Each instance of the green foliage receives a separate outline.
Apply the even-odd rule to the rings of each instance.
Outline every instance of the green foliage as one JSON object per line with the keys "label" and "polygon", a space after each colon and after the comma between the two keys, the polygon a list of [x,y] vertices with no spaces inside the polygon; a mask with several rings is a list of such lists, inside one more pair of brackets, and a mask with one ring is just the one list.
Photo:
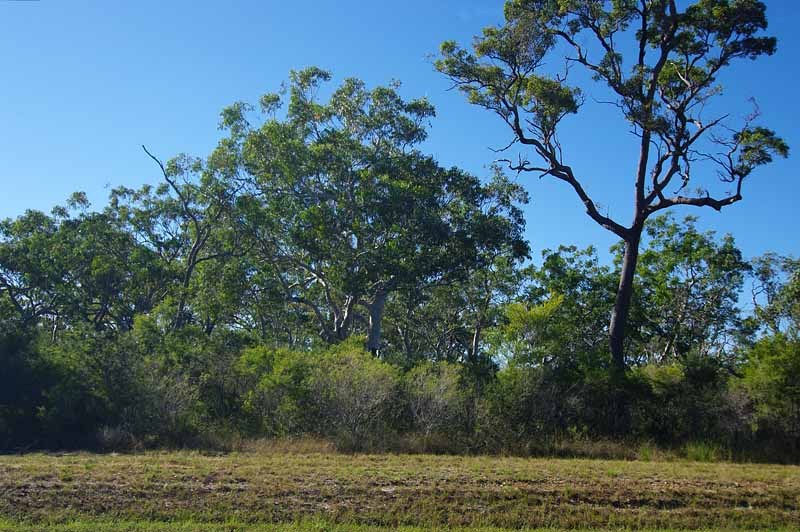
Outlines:
{"label": "green foliage", "polygon": [[[762,34],[767,29],[766,4],[757,1],[700,0],[692,3],[577,0],[507,0],[502,25],[487,28],[474,40],[471,52],[452,41],[443,42],[436,68],[450,79],[470,103],[495,113],[513,133],[505,149],[520,145],[532,153],[503,159],[512,170],[556,178],[571,188],[592,220],[623,240],[624,257],[608,328],[613,373],[621,376],[627,368],[629,320],[639,248],[647,220],[660,211],[679,205],[713,208],[718,211],[743,199],[743,183],[757,168],[789,154],[788,144],[771,129],[753,123],[759,117],[758,106],[738,127],[725,123],[728,115],[706,116],[702,114],[723,91],[718,82],[722,70],[738,59],[755,59],[776,52],[776,38]],[[569,85],[571,66],[583,69],[607,96],[602,99],[615,105],[628,125],[638,152],[633,179],[633,217],[627,222],[621,222],[601,212],[586,185],[590,180],[571,167],[569,151],[558,137],[561,122],[580,111],[582,88]],[[669,336],[664,356],[675,349],[679,332],[672,330],[660,336]],[[712,184],[697,182],[703,175],[718,175],[717,194],[711,194]],[[562,73],[555,73],[547,66],[563,62],[567,65]]]}
{"label": "green foliage", "polygon": [[800,342],[780,334],[763,338],[756,343],[749,352],[748,363],[745,367],[743,385],[755,402],[756,417],[755,421],[759,429],[767,433],[784,434],[788,440],[784,443],[796,452],[800,447]]}
{"label": "green foliage", "polygon": [[438,435],[443,440],[463,440],[465,435],[469,435],[472,428],[473,393],[465,381],[462,368],[455,364],[446,362],[428,362],[419,365],[404,375],[404,387],[413,425],[413,430],[419,431],[428,444],[433,436]]}
{"label": "green foliage", "polygon": [[758,329],[763,329],[772,335],[784,335],[791,339],[800,339],[800,260],[779,256],[773,253],[769,253],[761,257],[757,257],[752,262],[754,281],[753,293],[756,306],[751,325]]}
{"label": "green foliage", "polygon": [[419,289],[431,284],[458,280],[483,263],[483,254],[507,248],[518,258],[528,251],[521,234],[523,221],[517,203],[525,199],[520,189],[498,174],[489,185],[455,168],[445,169],[416,148],[427,137],[427,120],[435,114],[428,101],[401,99],[396,85],[369,90],[361,80],[348,79],[335,89],[327,102],[318,102],[315,95],[331,74],[314,68],[291,74],[286,118],[268,117],[258,126],[248,123],[240,111],[226,113],[224,121],[232,135],[217,148],[237,162],[241,179],[247,183],[247,192],[241,200],[243,220],[260,262],[274,265],[281,282],[284,302],[300,308],[317,326],[324,341],[333,344],[353,334],[359,314],[368,318],[370,351],[381,349],[381,327],[386,296],[400,290]]}
{"label": "green foliage", "polygon": [[[601,265],[594,248],[545,250],[539,263],[522,266],[530,250],[523,238],[525,191],[496,167],[488,181],[441,165],[421,151],[434,110],[427,100],[401,98],[398,84],[369,89],[361,80],[347,79],[321,101],[330,73],[314,68],[292,73],[285,92],[261,98],[261,115],[241,101],[221,111],[220,126],[225,136],[205,160],[181,155],[163,163],[147,152],[162,172],[160,185],[113,189],[109,205],[98,213],[80,192],[49,214],[33,211],[0,223],[0,448],[143,448],[157,446],[224,446],[240,437],[322,436],[349,450],[398,449],[445,452],[569,453],[600,439],[618,448],[630,440],[680,448],[699,458],[762,450],[760,457],[796,456],[800,436],[798,260],[769,254],[746,263],[733,239],[699,231],[695,220],[653,216],[660,204],[636,220],[636,247],[643,235],[624,356],[631,371],[612,374],[607,334],[620,276],[632,248],[630,231],[598,218],[623,238],[614,265]],[[633,24],[636,14],[629,3],[517,1],[507,3],[507,25],[486,30],[472,55],[448,42],[439,66],[458,78],[474,102],[497,111],[514,128],[527,123],[538,137],[531,145],[551,164],[561,148],[554,136],[559,122],[580,107],[581,93],[559,79],[534,72],[558,40],[587,31],[605,39]],[[608,52],[593,72],[617,91],[633,125],[669,144],[676,124],[665,120],[669,108],[643,99],[639,89],[655,81],[667,101],[687,99],[686,80],[703,90],[715,66],[707,62],[622,73],[621,56]],[[754,36],[763,28],[758,3],[698,2],[680,23],[674,45],[693,58],[712,45],[732,58],[769,53],[770,42]],[[771,131],[750,125],[728,140],[725,180],[741,177],[788,149]],[[657,16],[667,3],[655,3],[645,28],[647,47],[671,20]],[[739,295],[752,273],[755,311],[745,318]],[[575,185],[578,181],[560,161],[542,170]],[[721,20],[702,22],[713,11]]]}
{"label": "green foliage", "polygon": [[110,335],[96,332],[85,327],[70,330],[64,333],[62,340],[56,344],[44,341],[39,348],[41,355],[54,373],[53,383],[44,394],[45,400],[37,414],[44,431],[54,437],[56,446],[86,445],[91,444],[96,429],[103,424],[119,424],[121,420],[117,416],[133,406],[135,399],[134,380],[131,373],[134,369],[129,362],[130,353],[125,345],[116,342]]}
{"label": "green foliage", "polygon": [[608,319],[608,310],[616,282],[614,275],[607,267],[600,265],[594,248],[579,250],[573,246],[562,246],[557,250],[543,250],[541,268],[530,267],[525,270],[526,281],[522,300],[506,307],[506,324],[496,329],[491,339],[497,354],[509,357],[517,364],[545,365],[551,368],[578,370],[598,370],[607,366],[608,358],[604,329]]}
{"label": "green foliage", "polygon": [[648,221],[646,232],[649,238],[647,245],[640,255],[638,270],[639,289],[634,302],[633,339],[643,361],[681,361],[691,354],[712,358],[731,367],[735,366],[735,337],[742,326],[739,305],[739,298],[749,266],[744,260],[732,237],[726,235],[720,242],[712,232],[702,233],[696,229],[696,218],[688,217],[680,224],[668,216],[661,216]]}
{"label": "green foliage", "polygon": [[237,371],[245,381],[243,400],[244,413],[255,417],[255,433],[275,436],[283,436],[311,431],[315,427],[310,378],[317,362],[315,354],[282,348],[274,349],[259,346],[245,349],[237,363]]}
{"label": "green foliage", "polygon": [[685,456],[687,460],[699,462],[716,462],[721,460],[724,452],[719,446],[705,442],[693,442],[685,445],[684,450]]}
{"label": "green foliage", "polygon": [[775,155],[785,158],[788,157],[789,149],[788,144],[771,130],[763,127],[746,128],[737,133],[733,140],[738,144],[737,163],[735,169],[737,175],[749,175],[754,168],[772,162]]}
{"label": "green foliage", "polygon": [[635,371],[634,376],[645,388],[645,394],[634,408],[633,417],[633,429],[637,434],[646,435],[662,445],[691,444],[698,442],[713,443],[728,448],[738,445],[743,447],[749,444],[751,435],[747,422],[749,414],[748,399],[732,388],[729,375],[715,360],[694,355],[680,364],[658,366],[654,365],[644,366]]}
{"label": "green foliage", "polygon": [[549,365],[545,366],[518,365],[512,364],[498,372],[497,379],[483,397],[479,409],[475,443],[486,451],[504,447],[524,453],[535,452],[536,448],[546,447],[546,442],[564,438],[584,437],[590,429],[595,436],[606,435],[613,431],[613,427],[597,417],[603,417],[609,412],[603,413],[603,398],[598,392],[596,377],[589,374],[581,374],[573,367]]}
{"label": "green foliage", "polygon": [[375,358],[363,349],[357,338],[333,347],[324,355],[311,376],[311,388],[314,395],[315,409],[321,417],[319,423],[324,433],[335,438],[337,445],[344,449],[355,450],[369,449],[381,443],[391,430],[396,413],[400,381],[398,371],[393,367]]}
{"label": "green foliage", "polygon": [[150,311],[154,302],[155,283],[160,281],[161,273],[153,263],[155,258],[147,249],[138,245],[131,235],[123,230],[106,214],[82,212],[73,217],[66,208],[59,208],[55,216],[49,217],[41,212],[29,211],[17,219],[0,221],[0,286],[19,319],[26,323],[48,318],[54,336],[58,329],[70,323],[86,323],[97,329],[130,329],[135,313]]}
{"label": "green foliage", "polygon": [[2,353],[2,364],[0,364],[0,449],[12,449],[28,445],[43,437],[37,415],[45,400],[44,394],[53,383],[55,375],[51,368],[42,358],[36,349],[33,334],[25,330],[10,320],[1,320],[0,325],[0,353]]}
{"label": "green foliage", "polygon": [[529,307],[520,302],[510,303],[505,310],[505,315],[507,322],[502,328],[498,337],[500,342],[499,351],[504,352],[517,363],[541,364],[549,362],[552,356],[557,355],[564,338],[556,329],[562,323],[555,319],[556,314],[564,301],[564,296],[556,294],[537,306]]}

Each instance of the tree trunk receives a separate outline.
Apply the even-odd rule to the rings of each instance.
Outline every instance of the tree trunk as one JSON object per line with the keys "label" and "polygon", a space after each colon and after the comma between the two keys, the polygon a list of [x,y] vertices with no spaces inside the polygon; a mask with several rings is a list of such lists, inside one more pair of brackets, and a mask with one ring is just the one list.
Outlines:
{"label": "tree trunk", "polygon": [[620,279],[610,323],[609,331],[613,370],[617,376],[624,375],[626,367],[624,352],[624,343],[633,289],[634,276],[638,260],[639,246],[641,235],[641,228],[633,231],[625,243],[624,254]]}
{"label": "tree trunk", "polygon": [[382,320],[386,297],[387,295],[385,291],[381,290],[376,293],[372,302],[368,307],[369,313],[369,320],[368,349],[373,355],[378,356],[379,354],[381,339],[381,332]]}
{"label": "tree trunk", "polygon": [[482,330],[482,323],[480,317],[476,323],[474,331],[469,354],[471,363],[477,365],[478,359],[480,352],[480,345]]}

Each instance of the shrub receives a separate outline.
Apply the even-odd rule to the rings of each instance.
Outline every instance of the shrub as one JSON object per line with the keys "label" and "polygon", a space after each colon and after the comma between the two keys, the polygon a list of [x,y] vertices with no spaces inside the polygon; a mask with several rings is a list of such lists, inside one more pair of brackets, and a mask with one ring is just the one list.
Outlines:
{"label": "shrub", "polygon": [[0,366],[0,449],[5,450],[28,446],[44,435],[37,413],[45,405],[45,391],[52,386],[56,376],[51,366],[43,359],[35,348],[33,335],[9,320],[0,319],[0,352],[2,359]]}
{"label": "shrub", "polygon": [[127,430],[118,426],[114,427],[108,426],[104,426],[99,429],[96,434],[96,442],[100,449],[106,451],[124,451],[131,450],[137,447],[138,443],[135,437]]}
{"label": "shrub", "polygon": [[526,449],[530,446],[533,440],[541,441],[555,433],[568,427],[574,419],[574,409],[575,397],[561,389],[551,377],[547,369],[541,366],[511,365],[498,372],[496,380],[485,391],[478,404],[476,434],[476,446],[484,450],[492,451],[499,450],[527,453]]}
{"label": "shrub", "polygon": [[701,462],[716,462],[721,460],[730,458],[730,453],[726,451],[720,446],[714,443],[702,442],[691,442],[686,444],[683,449],[687,460]]}
{"label": "shrub", "polygon": [[42,429],[47,435],[47,446],[52,448],[92,446],[95,442],[95,433],[102,426],[115,426],[123,423],[122,415],[124,411],[139,408],[140,393],[137,384],[139,361],[127,337],[119,336],[107,331],[97,331],[88,326],[77,326],[61,333],[57,343],[43,336],[38,337],[37,350],[39,355],[52,372],[53,380],[43,392],[44,399],[36,414]]}
{"label": "shrub", "polygon": [[700,441],[713,442],[724,447],[733,447],[744,444],[749,437],[750,431],[748,424],[749,416],[747,398],[729,388],[729,375],[714,359],[688,358],[682,365],[660,366],[648,366],[638,369],[635,376],[649,386],[649,393],[637,402],[634,429],[636,434],[642,437],[652,437],[659,443],[668,445],[683,444]]}
{"label": "shrub", "polygon": [[136,403],[123,411],[122,427],[130,431],[132,435],[142,440],[146,446],[158,445],[189,446],[198,441],[198,436],[202,432],[199,396],[199,390],[184,373],[177,369],[166,369],[150,361],[142,365],[140,377],[138,381],[138,399]]}
{"label": "shrub", "polygon": [[275,349],[260,346],[244,350],[237,364],[237,371],[245,382],[242,394],[243,409],[253,420],[253,430],[260,435],[275,436],[285,436],[310,431],[313,427],[313,415],[311,399],[310,377],[314,366],[315,354],[285,349]]}
{"label": "shrub", "polygon": [[398,410],[399,375],[396,368],[375,358],[363,349],[363,340],[355,339],[333,348],[326,353],[314,369],[311,379],[311,387],[314,393],[316,410],[319,416],[319,422],[327,435],[334,437],[339,448],[350,450],[365,450],[384,443],[394,423]]}
{"label": "shrub", "polygon": [[762,338],[750,351],[749,362],[745,368],[742,386],[753,399],[755,407],[755,424],[761,436],[784,448],[784,452],[792,453],[796,457],[800,452],[800,342],[790,339],[783,335]]}
{"label": "shrub", "polygon": [[[448,450],[455,449],[458,440],[463,440],[471,430],[472,395],[464,382],[461,368],[455,364],[446,362],[427,362],[417,366],[404,376],[404,386],[413,428],[423,437],[422,446],[424,450],[444,450],[442,443]],[[435,434],[440,437],[432,439]]]}

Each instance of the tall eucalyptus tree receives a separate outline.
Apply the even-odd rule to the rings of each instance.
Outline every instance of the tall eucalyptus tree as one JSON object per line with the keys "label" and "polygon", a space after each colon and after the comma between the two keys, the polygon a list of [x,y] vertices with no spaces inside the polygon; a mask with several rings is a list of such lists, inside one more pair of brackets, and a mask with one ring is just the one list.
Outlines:
{"label": "tall eucalyptus tree", "polygon": [[[337,343],[358,330],[367,332],[369,349],[374,353],[380,351],[384,310],[389,295],[403,287],[418,287],[465,275],[484,260],[486,249],[510,248],[517,257],[528,252],[522,236],[522,216],[517,206],[518,192],[499,175],[488,185],[456,168],[445,169],[418,148],[427,135],[427,124],[435,109],[424,99],[404,100],[398,92],[399,84],[369,90],[361,80],[347,79],[324,101],[319,97],[331,75],[315,67],[293,73],[284,94],[268,94],[261,99],[261,123],[251,124],[252,106],[237,102],[222,113],[222,125],[230,132],[217,149],[216,156],[237,165],[237,178],[244,188],[240,204],[253,246],[266,267],[276,270],[288,303],[304,308],[314,318],[324,341]],[[283,103],[287,103],[285,116],[277,117]]]}
{"label": "tall eucalyptus tree", "polygon": [[[625,372],[625,335],[641,238],[647,218],[654,214],[678,205],[721,209],[743,199],[743,185],[756,168],[788,153],[788,145],[770,129],[755,124],[757,109],[737,125],[728,120],[729,114],[711,114],[712,103],[721,93],[719,75],[737,59],[753,59],[776,52],[776,38],[761,34],[767,27],[765,3],[754,0],[699,0],[684,7],[674,0],[508,0],[505,5],[505,21],[501,26],[485,28],[471,52],[451,41],[443,43],[437,67],[467,94],[470,102],[496,113],[512,132],[514,141],[532,150],[533,158],[507,162],[514,170],[551,176],[571,186],[591,219],[623,240],[625,248],[618,288],[609,327],[609,342],[616,373]],[[582,107],[584,90],[569,84],[569,67],[562,75],[546,71],[546,63],[565,59],[569,65],[585,69],[610,97],[633,132],[639,157],[631,162],[633,213],[627,225],[603,213],[586,187],[593,177],[577,173],[558,137],[561,122]],[[710,189],[715,178],[722,182],[713,194]],[[608,135],[604,128],[598,128],[598,135]]]}

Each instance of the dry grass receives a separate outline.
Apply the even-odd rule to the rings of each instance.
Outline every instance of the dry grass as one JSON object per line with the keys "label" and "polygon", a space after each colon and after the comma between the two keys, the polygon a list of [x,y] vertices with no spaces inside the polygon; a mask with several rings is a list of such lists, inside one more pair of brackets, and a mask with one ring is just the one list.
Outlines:
{"label": "dry grass", "polygon": [[647,462],[412,455],[345,455],[332,452],[324,442],[302,444],[307,448],[263,442],[258,449],[222,455],[206,455],[194,452],[159,452],[125,455],[65,454],[38,454],[0,457],[0,528],[38,530],[45,528],[69,530],[247,530],[272,530],[271,523],[302,523],[297,530],[346,530],[357,524],[363,527],[470,527],[637,528],[797,529],[800,522],[800,467],[688,462]]}

